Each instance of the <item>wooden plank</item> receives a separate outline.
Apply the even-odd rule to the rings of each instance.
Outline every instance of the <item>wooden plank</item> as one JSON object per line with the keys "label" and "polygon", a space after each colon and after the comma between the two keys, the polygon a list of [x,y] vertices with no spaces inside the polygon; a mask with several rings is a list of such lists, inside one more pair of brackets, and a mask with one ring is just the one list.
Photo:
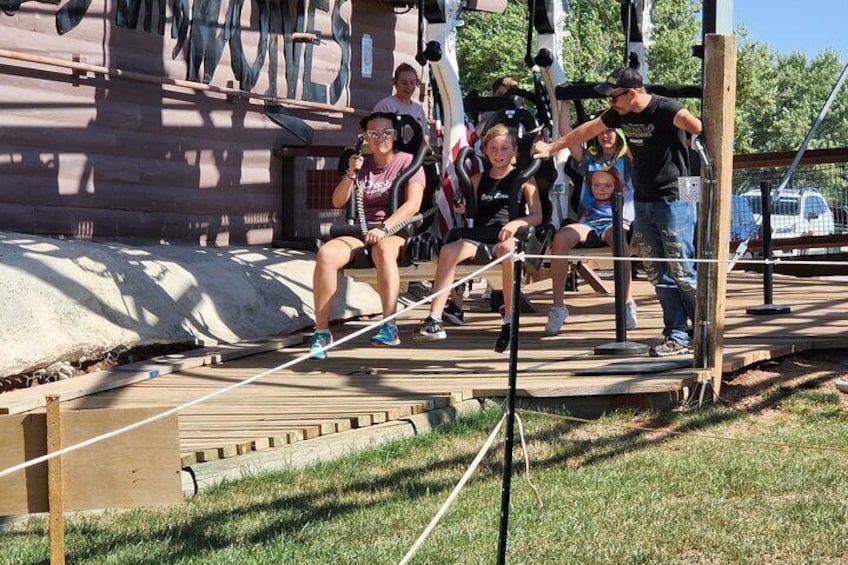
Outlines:
{"label": "wooden plank", "polygon": [[296,422],[300,425],[317,425],[321,427],[322,434],[351,430],[351,418],[340,418],[335,416],[319,417],[304,417],[292,420],[277,422],[271,421],[225,420],[211,417],[200,420],[181,422],[181,433],[186,436],[197,433],[215,432],[233,430],[231,431],[246,432],[248,436],[254,432],[264,436],[267,430],[277,430],[284,426],[291,427],[291,422]]}
{"label": "wooden plank", "polygon": [[0,414],[13,414],[35,409],[44,406],[44,395],[49,394],[58,395],[63,401],[78,398],[160,377],[178,370],[198,367],[220,361],[286,347],[302,343],[303,335],[296,334],[285,337],[203,349],[189,352],[181,356],[168,356],[153,360],[122,366],[40,386],[35,389],[21,389],[5,393],[0,398]]}
{"label": "wooden plank", "polygon": [[[229,433],[217,431],[206,433],[199,431],[188,431],[181,432],[180,439],[204,440],[208,446],[210,439],[230,439],[235,438],[248,439],[241,433]],[[302,425],[281,426],[277,427],[275,431],[281,434],[287,432],[295,432],[302,435],[303,440],[313,439],[322,435],[322,426],[315,424],[308,425],[306,424]],[[335,433],[335,427],[324,428],[327,433]]]}
{"label": "wooden plank", "polygon": [[280,416],[257,417],[249,413],[229,414],[218,412],[209,412],[202,415],[184,416],[180,418],[180,429],[187,429],[192,426],[201,428],[208,423],[219,423],[223,422],[233,426],[249,426],[255,424],[265,427],[293,421],[300,421],[306,418],[314,419],[319,418],[326,418],[338,420],[346,420],[351,426],[357,428],[371,425],[377,421],[386,421],[385,412],[326,412],[317,411],[315,412],[287,413]]}
{"label": "wooden plank", "polygon": [[[146,426],[65,455],[62,460],[65,489],[65,510],[70,511],[104,508],[172,505],[182,501],[177,417],[171,416]],[[46,453],[45,414],[16,415],[0,415],[0,468],[4,469]],[[107,410],[63,411],[62,444],[69,446],[103,433],[142,420],[160,412],[160,409],[120,409]],[[46,464],[39,464],[26,471],[0,479],[0,515],[18,514],[47,511],[46,484]]]}
{"label": "wooden plank", "polygon": [[[60,565],[65,564],[65,533],[64,510],[64,491],[62,473],[62,456],[48,460],[48,494],[50,563]],[[56,396],[47,396],[46,404],[47,452],[52,453],[62,449],[62,427],[60,405],[60,399]]]}

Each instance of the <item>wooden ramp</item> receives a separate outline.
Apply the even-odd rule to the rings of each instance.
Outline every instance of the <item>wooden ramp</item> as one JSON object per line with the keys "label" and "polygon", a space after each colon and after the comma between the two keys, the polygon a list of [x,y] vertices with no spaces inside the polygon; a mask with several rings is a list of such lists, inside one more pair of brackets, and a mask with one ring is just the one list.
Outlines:
{"label": "wooden ramp", "polygon": [[[403,343],[395,348],[370,348],[367,333],[331,351],[325,361],[308,360],[186,410],[179,415],[179,440],[183,465],[225,458],[409,416],[470,398],[505,396],[509,356],[491,350],[500,324],[498,315],[484,311],[488,303],[472,299],[463,327],[447,327],[449,340],[418,342],[412,337],[425,313],[422,309],[400,320]],[[559,336],[543,336],[550,295],[549,282],[541,282],[528,289],[528,297],[540,309],[538,314],[522,314],[518,385],[520,396],[592,403],[604,399],[608,408],[653,397],[681,398],[706,376],[683,366],[691,357],[669,364],[667,359],[600,357],[593,354],[594,347],[614,340],[612,298],[584,288],[565,297],[571,313]],[[723,371],[730,373],[758,361],[814,348],[845,347],[848,328],[844,306],[847,282],[832,278],[823,280],[775,276],[774,301],[792,307],[788,315],[764,317],[745,314],[745,308],[762,303],[761,276],[735,272],[729,276]],[[232,346],[224,357],[207,351],[161,375],[109,390],[63,402],[63,409],[176,406],[269,370],[306,353],[306,344],[300,336],[245,349],[250,355],[240,357]],[[639,312],[639,329],[628,333],[629,340],[652,344],[661,334],[661,312],[651,287],[644,281],[634,282]],[[338,338],[366,325],[362,320],[334,329]],[[20,392],[43,398],[51,386],[69,386],[67,381]],[[0,413],[8,402],[15,393],[0,394]]]}

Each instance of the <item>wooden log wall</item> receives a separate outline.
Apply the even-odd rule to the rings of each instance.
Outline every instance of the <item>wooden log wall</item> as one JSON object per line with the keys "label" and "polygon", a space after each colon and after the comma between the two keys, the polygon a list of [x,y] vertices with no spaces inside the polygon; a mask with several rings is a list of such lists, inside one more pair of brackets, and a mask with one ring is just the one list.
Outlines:
{"label": "wooden log wall", "polygon": [[[360,116],[390,92],[393,67],[403,61],[414,62],[416,13],[395,14],[389,5],[377,0],[275,3],[245,2],[240,21],[244,60],[259,72],[249,92],[276,96],[291,115],[314,132],[308,141],[266,118],[262,99],[238,98],[169,85],[149,84],[91,72],[83,73],[53,65],[0,58],[0,133],[0,231],[88,238],[216,244],[265,244],[298,231],[283,219],[295,217],[306,226],[318,224],[320,211],[287,210],[305,198],[305,174],[287,174],[279,148],[341,146],[356,133]],[[154,8],[151,30],[145,32],[143,7],[136,29],[119,26],[118,2],[111,0],[102,5],[92,4],[79,23],[59,35],[56,20],[64,6],[25,1],[16,12],[0,17],[0,49],[178,80],[206,80],[214,86],[239,88],[241,77],[231,62],[242,60],[233,40],[222,40],[230,2],[190,0],[192,17],[180,50],[171,56],[180,41],[169,33],[174,19],[170,2],[162,20],[164,34],[158,34],[159,15]],[[219,43],[207,39],[206,49],[220,48],[220,61],[210,56],[196,65],[189,62],[203,50],[200,13],[217,5],[218,17],[207,28]],[[371,77],[362,76],[361,46],[363,34],[370,35],[373,48]],[[287,106],[285,98],[328,106],[333,110]],[[259,59],[263,16],[269,23],[264,61]],[[294,33],[321,35],[317,43],[293,42]]]}

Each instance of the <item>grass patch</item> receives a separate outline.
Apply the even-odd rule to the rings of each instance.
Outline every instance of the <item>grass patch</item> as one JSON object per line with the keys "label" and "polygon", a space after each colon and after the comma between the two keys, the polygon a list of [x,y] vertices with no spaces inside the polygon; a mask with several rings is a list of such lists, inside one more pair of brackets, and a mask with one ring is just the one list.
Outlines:
{"label": "grass patch", "polygon": [[[532,478],[546,503],[541,509],[522,477],[523,462],[516,447],[508,557],[509,563],[834,563],[848,560],[848,420],[837,399],[813,390],[781,391],[767,417],[720,406],[653,416],[619,412],[587,423],[521,411],[532,467]],[[469,465],[501,414],[490,410],[448,425],[431,434],[394,442],[304,470],[263,474],[229,482],[188,500],[185,505],[166,509],[119,511],[67,517],[68,562],[76,563],[299,563],[397,563],[420,534]],[[497,554],[503,446],[498,442],[416,557],[414,563],[493,563]],[[47,562],[46,520],[38,518],[0,536],[0,563]],[[800,444],[842,448],[843,452],[798,448]],[[705,435],[728,437],[736,441],[709,438]]]}

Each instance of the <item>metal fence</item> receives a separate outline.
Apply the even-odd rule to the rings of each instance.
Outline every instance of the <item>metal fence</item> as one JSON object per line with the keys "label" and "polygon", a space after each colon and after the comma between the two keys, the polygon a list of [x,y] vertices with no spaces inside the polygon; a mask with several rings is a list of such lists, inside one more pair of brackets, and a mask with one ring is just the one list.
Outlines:
{"label": "metal fence", "polygon": [[783,238],[807,236],[821,236],[848,233],[848,149],[809,150],[781,194],[774,194],[783,179],[795,154],[789,153],[778,153],[737,156],[734,160],[731,240],[736,241],[759,236],[762,210],[761,181],[768,180],[772,191],[772,238]]}

